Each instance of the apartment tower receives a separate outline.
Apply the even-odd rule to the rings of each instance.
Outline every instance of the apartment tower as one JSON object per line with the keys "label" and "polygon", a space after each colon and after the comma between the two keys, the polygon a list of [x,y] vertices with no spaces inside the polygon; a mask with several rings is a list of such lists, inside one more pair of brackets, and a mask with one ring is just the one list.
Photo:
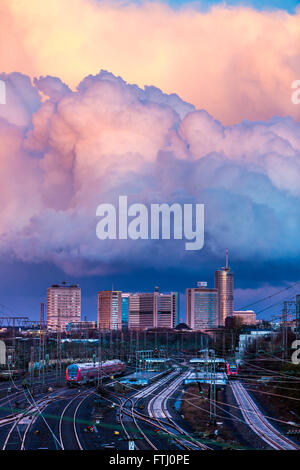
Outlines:
{"label": "apartment tower", "polygon": [[81,288],[77,285],[68,285],[65,281],[61,284],[54,284],[47,289],[47,330],[57,331],[59,329],[64,332],[68,323],[81,321]]}

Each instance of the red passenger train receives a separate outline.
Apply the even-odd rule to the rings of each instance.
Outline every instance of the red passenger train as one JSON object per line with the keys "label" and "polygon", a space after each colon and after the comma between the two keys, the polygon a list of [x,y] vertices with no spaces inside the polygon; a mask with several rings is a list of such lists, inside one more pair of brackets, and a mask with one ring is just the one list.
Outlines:
{"label": "red passenger train", "polygon": [[76,384],[80,385],[82,384],[95,382],[99,377],[107,377],[119,375],[123,374],[126,368],[126,364],[119,360],[112,360],[101,363],[102,364],[96,363],[72,364],[66,368],[66,382],[69,384]]}
{"label": "red passenger train", "polygon": [[237,376],[239,371],[239,367],[237,363],[233,362],[227,362],[226,365],[226,372],[228,376]]}

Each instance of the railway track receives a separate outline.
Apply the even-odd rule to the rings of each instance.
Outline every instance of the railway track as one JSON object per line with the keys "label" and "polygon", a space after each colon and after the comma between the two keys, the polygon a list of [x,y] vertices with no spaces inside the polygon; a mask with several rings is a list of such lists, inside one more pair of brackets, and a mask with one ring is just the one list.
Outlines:
{"label": "railway track", "polygon": [[[59,437],[60,445],[62,450],[70,450],[66,448],[71,447],[65,444],[64,433],[63,428],[65,423],[69,423],[70,427],[72,425],[73,432],[75,439],[72,445],[72,449],[74,449],[74,442],[76,442],[77,450],[84,450],[84,445],[80,439],[77,427],[77,418],[80,407],[83,405],[84,401],[91,397],[91,395],[96,395],[95,390],[82,393],[77,393],[67,404],[62,411],[59,423]],[[130,439],[130,435],[124,422],[123,418],[123,414],[128,415],[132,417],[132,398],[127,398],[121,397],[114,393],[110,393],[118,400],[118,404],[120,412],[120,423],[125,434],[128,439]],[[139,432],[143,434],[143,432],[136,421],[135,422],[136,426]],[[131,403],[127,411],[124,409],[127,403]],[[115,403],[111,399],[105,398],[108,402]],[[67,412],[71,410],[72,412],[67,417]],[[148,436],[144,435],[146,441]],[[133,416],[133,420],[135,420],[135,416]],[[67,434],[65,431],[65,435]],[[69,436],[70,439],[70,433]]]}
{"label": "railway track", "polygon": [[[119,415],[120,423],[128,440],[133,436],[133,430],[130,430],[130,433],[127,431],[125,423],[124,415],[131,418],[138,432],[150,448],[152,450],[158,450],[157,448],[142,429],[138,422],[136,413],[135,412],[135,400],[131,397],[129,398],[121,399],[121,404],[119,410]],[[125,409],[126,403],[130,403],[129,412]],[[139,446],[135,442],[135,450],[141,450]]]}
{"label": "railway track", "polygon": [[[29,403],[28,395],[26,395],[26,388],[22,389],[16,388],[17,391],[10,394],[0,399],[0,409],[5,410],[11,411],[6,415],[0,416],[0,427],[7,425],[10,422],[14,422],[18,418],[25,412],[28,407],[28,401]],[[45,392],[40,394],[36,396],[41,397],[48,395],[49,392]],[[18,408],[22,402],[25,402],[26,408]],[[18,401],[19,403],[12,407],[12,401]]]}
{"label": "railway track", "polygon": [[[76,421],[79,408],[82,406],[83,402],[92,395],[95,391],[88,391],[82,393],[79,391],[67,404],[64,408],[61,414],[59,422],[59,439],[62,450],[66,450],[66,447],[63,436],[63,429],[64,423],[68,423],[72,428],[75,437],[75,441],[77,446],[79,450],[84,450],[83,444],[80,440],[77,429]],[[75,405],[74,410],[70,416],[66,416],[67,410],[71,410],[73,405]],[[70,438],[70,435],[67,436]],[[75,402],[78,401],[78,403]]]}
{"label": "railway track", "polygon": [[173,420],[168,410],[167,403],[169,399],[174,393],[178,387],[182,382],[188,373],[184,373],[179,376],[167,389],[163,390],[156,396],[151,399],[148,404],[148,412],[149,416],[155,418],[158,424],[159,424],[164,428],[165,432],[170,433],[167,427],[170,427],[176,431],[177,431],[180,437],[174,436],[174,440],[182,447],[187,450],[210,450],[210,448],[202,443],[198,442],[195,438],[191,438],[190,434],[186,431]]}
{"label": "railway track", "polygon": [[[21,450],[24,450],[24,445],[27,433],[29,429],[33,422],[33,418],[38,408],[39,408],[39,411],[42,411],[45,400],[41,399],[34,404],[31,404],[24,412],[19,414],[13,418],[12,425],[7,435],[3,445],[2,450],[6,450],[9,447],[10,441],[16,433],[19,438],[19,445]],[[24,430],[23,437],[20,429],[21,424],[26,426],[25,432]],[[16,443],[14,441],[14,449]]]}
{"label": "railway track", "polygon": [[0,399],[0,407],[1,411],[5,411],[9,410],[11,411],[7,414],[0,417],[0,427],[4,423],[9,419],[11,419],[18,414],[19,410],[18,410],[12,406],[11,402],[16,400],[22,398],[24,394],[24,390],[20,391],[14,392],[7,396]]}
{"label": "railway track", "polygon": [[[158,450],[157,446],[154,444],[141,427],[138,422],[140,420],[153,427],[153,426],[158,427],[163,430],[162,426],[158,426],[155,420],[151,420],[147,415],[140,413],[135,409],[140,398],[144,397],[145,394],[149,395],[161,386],[171,380],[177,373],[173,372],[168,376],[163,378],[144,389],[135,393],[133,396],[124,398],[123,396],[110,392],[111,396],[113,396],[119,401],[119,421],[127,439],[135,440],[134,435],[136,431],[139,436],[141,436],[147,447],[153,450]],[[135,431],[132,429],[129,430],[128,422],[133,422]],[[138,446],[135,442],[135,449],[138,450],[142,447],[142,443]],[[113,401],[107,398],[105,399],[111,402]]]}
{"label": "railway track", "polygon": [[[121,402],[119,409],[119,415],[120,423],[128,439],[130,438],[130,434],[127,430],[124,421],[124,415],[130,417],[139,433],[150,448],[152,450],[158,450],[154,443],[153,443],[142,429],[138,422],[138,419],[141,419],[149,424],[153,426],[153,422],[146,416],[136,412],[135,408],[137,403],[141,397],[143,397],[145,393],[147,394],[151,393],[162,385],[170,381],[172,377],[177,374],[174,372],[169,375],[171,376],[164,377],[160,380],[151,385],[145,389],[136,393],[132,397],[124,398],[119,396],[115,394]],[[128,402],[130,405],[128,409],[125,408]],[[138,446],[135,442],[135,449],[138,450]]]}
{"label": "railway track", "polygon": [[[150,410],[157,399],[161,400],[163,411],[160,413],[168,413],[168,415],[163,414],[158,418],[155,412],[150,412],[151,416],[142,413],[136,409],[138,405],[139,400],[148,396],[153,392],[170,381],[171,379],[176,377],[179,373],[175,372],[169,376],[154,384],[136,393],[131,397],[125,398],[113,393],[111,394],[119,400],[119,415],[120,423],[128,440],[132,431],[128,432],[126,428],[126,420],[124,420],[124,415],[128,416],[133,422],[139,433],[152,450],[158,450],[154,443],[153,443],[142,429],[138,422],[139,420],[153,427],[157,428],[172,439],[182,448],[188,450],[208,450],[210,448],[194,439],[182,428],[173,420],[169,414],[165,405],[168,399],[174,392],[183,379],[183,375],[175,379],[173,383],[152,398],[148,407]],[[126,408],[126,403],[130,403],[130,407]],[[135,447],[138,451],[138,447],[135,443]],[[163,400],[160,399],[163,395]]]}
{"label": "railway track", "polygon": [[236,400],[241,410],[243,416],[246,422],[253,431],[271,447],[276,450],[299,450],[300,448],[293,442],[275,429],[263,415],[253,400],[240,382],[238,381],[231,384],[232,390]]}
{"label": "railway track", "polygon": [[84,450],[78,435],[76,423],[77,414],[80,407],[86,399],[90,397],[94,392],[89,392],[91,393],[87,393],[85,397],[84,396],[77,405],[74,413],[73,420],[73,425],[74,433],[76,440],[77,443],[80,450]]}
{"label": "railway track", "polygon": [[[59,425],[59,437],[61,449],[66,450],[63,434],[63,423],[72,421],[72,425],[76,444],[79,450],[84,450],[84,446],[79,437],[77,426],[77,416],[80,408],[83,404],[90,396],[95,394],[95,390],[91,391],[88,391],[82,394],[80,392],[67,403],[61,414]],[[118,401],[120,423],[125,435],[127,439],[131,439],[132,429],[128,433],[126,421],[124,415],[132,419],[138,432],[148,444],[152,450],[157,450],[157,449],[143,431],[137,421],[134,411],[134,400],[130,397],[122,397],[114,393],[110,392]],[[71,415],[67,417],[66,416],[67,411],[73,409],[71,408],[75,405]],[[113,402],[111,399],[105,398],[108,402]],[[138,449],[137,444],[135,449]]]}
{"label": "railway track", "polygon": [[[80,408],[84,401],[92,395],[94,391],[80,391],[74,396],[68,396],[69,390],[63,390],[58,393],[57,392],[49,399],[45,401],[42,400],[34,409],[28,411],[33,413],[33,419],[23,422],[27,426],[21,438],[21,450],[26,450],[26,439],[37,417],[39,417],[43,420],[55,441],[55,445],[56,449],[65,450],[84,450],[84,446],[80,439],[77,429],[77,415]],[[67,400],[68,400],[67,404],[63,408],[59,419],[57,431],[55,426],[49,425],[42,412],[45,411],[46,407],[57,401]],[[20,417],[14,424],[13,428],[21,424],[24,418]],[[25,419],[29,417],[26,412]],[[70,414],[66,415],[69,410]],[[11,429],[12,432],[15,429]]]}
{"label": "railway track", "polygon": [[[44,396],[37,400],[35,400],[28,392],[27,398],[29,405],[25,410],[12,417],[10,421],[5,424],[12,424],[7,434],[3,445],[2,450],[6,450],[10,448],[16,449],[25,450],[25,443],[29,432],[37,417],[40,416],[47,423],[42,414],[45,408],[54,401],[61,400],[61,395],[65,392],[61,390],[59,392],[55,392],[49,396]],[[47,425],[51,433],[52,431],[48,425]]]}
{"label": "railway track", "polygon": [[[25,391],[26,389],[22,388],[22,381],[19,380],[18,383],[14,380],[10,387],[2,388],[2,390],[6,390],[6,396],[0,398],[0,410],[8,410],[10,411],[7,415],[3,414],[0,418],[0,427],[1,427],[16,419],[24,411],[19,409],[19,405],[12,406],[11,402],[16,401],[24,402],[28,402],[28,398],[26,398]],[[58,381],[56,379],[51,373],[47,378],[47,382],[45,386],[49,387]],[[43,385],[40,383],[33,383],[30,387],[37,387],[37,389]],[[49,392],[45,392],[38,394],[42,396]],[[13,389],[16,391],[8,392]]]}

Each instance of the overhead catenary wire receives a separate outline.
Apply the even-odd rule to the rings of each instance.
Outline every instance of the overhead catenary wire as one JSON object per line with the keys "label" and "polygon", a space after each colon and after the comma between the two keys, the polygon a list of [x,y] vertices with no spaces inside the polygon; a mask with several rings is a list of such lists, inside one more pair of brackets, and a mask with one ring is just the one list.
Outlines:
{"label": "overhead catenary wire", "polygon": [[[290,289],[300,284],[300,281],[297,281],[291,285],[284,288],[268,296],[262,298],[245,306],[242,307],[241,310],[244,310],[255,305],[259,303],[270,299],[277,295]],[[282,299],[281,299],[279,303],[283,302],[282,301]]]}

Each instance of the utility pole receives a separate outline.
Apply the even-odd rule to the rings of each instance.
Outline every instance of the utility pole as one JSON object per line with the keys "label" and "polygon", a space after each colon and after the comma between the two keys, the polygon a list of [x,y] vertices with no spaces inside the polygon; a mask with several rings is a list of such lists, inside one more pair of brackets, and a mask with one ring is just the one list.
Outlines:
{"label": "utility pole", "polygon": [[15,318],[13,318],[13,322],[12,337],[12,362],[14,367],[15,362],[16,352],[15,353],[16,345],[16,341],[15,336],[16,338],[15,323]]}
{"label": "utility pole", "polygon": [[84,319],[85,324],[83,326],[84,330],[85,354],[85,359],[87,363],[89,360],[89,355],[88,338],[89,334],[88,330],[87,321],[87,317],[85,314]]}
{"label": "utility pole", "polygon": [[110,349],[109,347],[110,351],[110,359],[112,359],[112,334],[113,330],[111,328],[110,333]]}
{"label": "utility pole", "polygon": [[34,379],[34,346],[31,347],[30,360],[30,385],[33,385]]}
{"label": "utility pole", "polygon": [[215,423],[216,421],[216,388],[215,367],[215,351],[213,354],[213,362],[210,362],[210,423]]}
{"label": "utility pole", "polygon": [[300,339],[300,295],[296,295],[296,339]]}
{"label": "utility pole", "polygon": [[166,356],[168,359],[169,355],[169,335],[167,330],[166,335]]}
{"label": "utility pole", "polygon": [[59,381],[61,378],[61,320],[60,309],[58,309],[58,320],[57,339],[57,362],[56,375],[56,379],[58,379],[58,374],[59,376]]}
{"label": "utility pole", "polygon": [[[39,352],[39,380],[41,377],[41,371],[42,373],[42,385],[44,388],[45,382],[45,344],[44,323],[44,303],[41,303],[40,312],[40,331]],[[42,364],[42,370],[41,367],[41,362]]]}
{"label": "utility pole", "polygon": [[284,301],[284,306],[282,312],[283,316],[282,327],[282,361],[284,361],[286,357],[287,349],[287,303],[288,302]]}
{"label": "utility pole", "polygon": [[125,356],[124,339],[124,327],[122,327],[120,331],[119,340],[118,351],[119,349],[119,359],[124,362],[125,362]]}
{"label": "utility pole", "polygon": [[132,330],[130,330],[130,342],[129,351],[130,363],[132,366],[133,359],[132,344]]}
{"label": "utility pole", "polygon": [[139,349],[139,332],[137,329],[136,334],[136,351],[140,350]]}
{"label": "utility pole", "polygon": [[98,326],[98,387],[100,383],[101,387],[102,385],[102,350],[101,337],[102,337],[101,333],[100,324]]}

